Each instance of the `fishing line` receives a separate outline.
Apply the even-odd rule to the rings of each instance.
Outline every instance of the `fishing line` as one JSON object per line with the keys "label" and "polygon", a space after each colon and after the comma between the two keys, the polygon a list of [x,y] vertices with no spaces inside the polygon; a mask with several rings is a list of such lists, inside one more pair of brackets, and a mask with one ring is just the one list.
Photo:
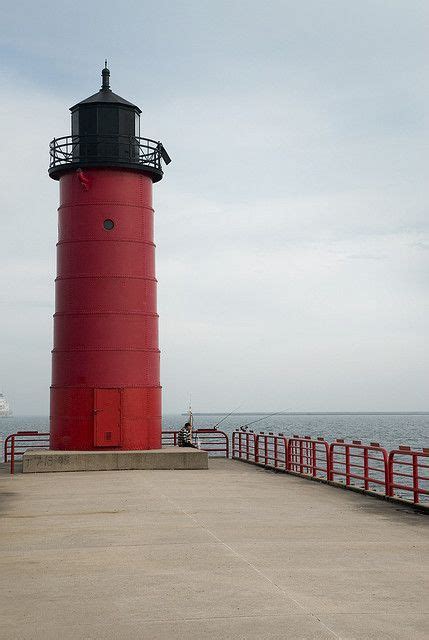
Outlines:
{"label": "fishing line", "polygon": [[241,426],[240,428],[247,427],[251,425],[261,421],[269,417],[286,413],[285,409],[281,411],[268,414],[256,420],[250,422]]}
{"label": "fishing line", "polygon": [[211,428],[215,429],[220,424],[234,413],[241,407],[243,403],[240,403],[235,409],[225,416],[217,423],[212,427]]}

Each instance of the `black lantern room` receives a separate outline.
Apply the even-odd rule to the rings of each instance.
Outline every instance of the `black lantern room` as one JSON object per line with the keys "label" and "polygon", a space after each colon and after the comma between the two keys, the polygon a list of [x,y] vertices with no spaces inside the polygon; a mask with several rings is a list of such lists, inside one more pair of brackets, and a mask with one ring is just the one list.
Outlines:
{"label": "black lantern room", "polygon": [[163,177],[161,158],[167,165],[171,160],[160,142],[140,137],[140,119],[141,109],[110,90],[110,73],[106,62],[105,67],[102,71],[102,87],[97,93],[71,107],[71,136],[52,140],[50,147],[51,159],[49,173],[52,178],[57,179],[65,171],[75,168],[107,166],[116,166],[149,173],[154,183]]}

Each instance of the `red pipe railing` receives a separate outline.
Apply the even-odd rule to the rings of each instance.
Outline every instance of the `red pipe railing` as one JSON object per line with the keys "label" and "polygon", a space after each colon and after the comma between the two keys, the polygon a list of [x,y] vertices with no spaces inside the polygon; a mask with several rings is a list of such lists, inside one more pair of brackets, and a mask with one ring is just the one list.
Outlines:
{"label": "red pipe railing", "polygon": [[178,435],[178,431],[176,430],[170,430],[168,431],[163,431],[162,434],[162,445],[165,446],[177,446]]}
{"label": "red pipe railing", "polygon": [[287,441],[283,434],[276,435],[271,432],[267,434],[264,432],[260,432],[259,434],[255,434],[255,449],[258,462],[266,466],[271,466],[275,468],[285,468],[285,463],[287,456]]}
{"label": "red pipe railing", "polygon": [[389,479],[388,470],[388,455],[386,450],[378,443],[362,444],[360,440],[355,440],[348,444],[341,439],[337,439],[330,447],[329,454],[330,480],[334,481],[338,478],[345,482],[346,486],[356,486],[364,489],[373,491],[382,486],[384,493],[388,494]]}
{"label": "red pipe railing", "polygon": [[329,473],[329,444],[322,438],[313,439],[309,436],[300,437],[295,435],[288,440],[288,448],[287,469],[296,473],[322,478],[326,480],[330,480]]}
{"label": "red pipe railing", "polygon": [[[295,435],[288,439],[282,434],[237,430],[232,433],[232,446],[231,457],[270,468],[298,474],[302,476],[342,484],[346,487],[381,493],[391,497],[396,497],[415,504],[423,502],[429,503],[429,447],[419,451],[407,446],[402,446],[389,452],[378,443],[373,442],[367,445],[356,439],[349,443],[339,439],[330,444],[323,438],[302,437]],[[19,431],[6,437],[4,444],[4,462],[10,462],[10,471],[14,473],[16,460],[29,448],[41,448],[45,449],[49,447],[49,433],[34,431]],[[219,455],[228,458],[230,454],[228,434],[216,429],[198,429],[193,432],[194,442],[211,455]],[[162,445],[177,445],[178,430],[162,432]]]}
{"label": "red pipe railing", "polygon": [[421,502],[421,496],[429,496],[429,448],[423,448],[422,451],[414,451],[408,446],[401,446],[397,449],[390,451],[388,458],[389,496],[393,496],[397,495],[397,490],[413,495],[413,502],[417,504]]}
{"label": "red pipe railing", "polygon": [[236,430],[232,435],[232,458],[274,469],[279,469],[309,478],[319,479],[338,485],[395,497],[417,504],[425,500],[429,503],[429,449],[413,450],[409,447],[400,447],[390,453],[378,443],[363,444],[359,439],[349,443],[339,439],[330,444],[323,438],[302,437],[295,435],[288,439],[281,434],[276,435],[263,432],[256,433]]}
{"label": "red pipe railing", "polygon": [[232,434],[232,458],[249,461],[249,462],[258,457],[255,446],[255,434],[251,431],[234,431]]}
{"label": "red pipe railing", "polygon": [[5,438],[4,445],[4,462],[10,462],[10,470],[11,474],[14,474],[16,458],[21,456],[28,448],[40,448],[45,449],[49,447],[49,433],[34,431],[20,431],[9,435]]}
{"label": "red pipe railing", "polygon": [[[26,450],[36,448],[45,449],[49,449],[49,433],[43,433],[36,431],[19,431],[7,436],[4,443],[4,462],[10,462],[10,473],[14,474],[16,460],[21,457]],[[229,458],[229,439],[227,434],[223,431],[215,429],[199,429],[193,431],[194,442],[198,445],[200,449],[207,451],[211,455],[218,455]],[[176,446],[178,438],[178,431],[164,431],[162,434],[162,442],[163,446]]]}
{"label": "red pipe railing", "polygon": [[[192,431],[193,443],[202,450],[206,451],[210,454],[220,454],[224,457],[229,458],[229,439],[226,433],[217,429],[196,429]],[[163,446],[177,446],[178,438],[178,431],[176,430],[162,431],[162,442]]]}

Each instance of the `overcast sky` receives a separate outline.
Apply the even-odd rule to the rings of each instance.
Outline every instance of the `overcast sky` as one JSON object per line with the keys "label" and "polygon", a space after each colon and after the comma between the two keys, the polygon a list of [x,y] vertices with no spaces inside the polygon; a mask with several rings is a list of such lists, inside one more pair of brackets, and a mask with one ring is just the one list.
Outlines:
{"label": "overcast sky", "polygon": [[425,0],[373,0],[193,1],[41,2],[17,0],[2,9],[1,145],[0,236],[0,386],[12,401],[15,414],[48,414],[58,185],[47,177],[49,140],[69,133],[69,107],[98,90],[104,58],[108,56],[113,90],[142,107],[142,135],[163,141],[173,160],[162,182],[155,186],[157,262],[164,412],[185,411],[191,391],[195,410],[227,410],[242,402],[242,410],[428,410],[429,349],[428,340],[429,247],[428,228],[428,51],[429,3]]}

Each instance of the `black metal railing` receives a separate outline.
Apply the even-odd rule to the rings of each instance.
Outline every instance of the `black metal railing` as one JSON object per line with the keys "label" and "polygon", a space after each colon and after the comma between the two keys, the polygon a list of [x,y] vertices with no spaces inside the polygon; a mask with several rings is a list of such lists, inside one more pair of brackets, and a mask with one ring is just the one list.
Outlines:
{"label": "black metal railing", "polygon": [[80,166],[91,165],[132,165],[158,173],[162,176],[161,159],[168,164],[170,159],[161,143],[150,139],[133,136],[115,135],[96,135],[69,136],[53,139],[50,144],[50,158],[49,173],[54,173],[70,165]]}

